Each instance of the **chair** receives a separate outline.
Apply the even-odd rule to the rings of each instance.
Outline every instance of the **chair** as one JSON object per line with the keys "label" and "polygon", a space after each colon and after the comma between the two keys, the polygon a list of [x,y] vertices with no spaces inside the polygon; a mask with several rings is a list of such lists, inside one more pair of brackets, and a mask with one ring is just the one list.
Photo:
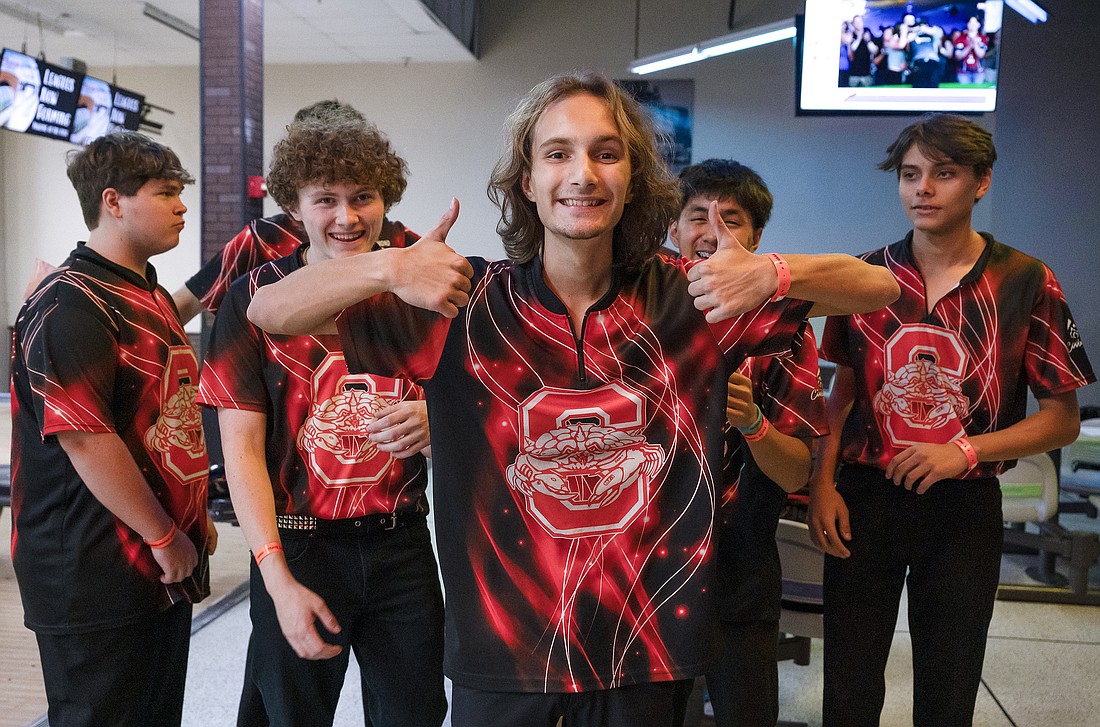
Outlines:
{"label": "chair", "polygon": [[[1088,605],[1100,605],[1100,593],[1088,589],[1088,570],[1100,557],[1100,537],[1095,533],[1067,530],[1057,522],[1059,490],[1058,473],[1050,456],[1041,454],[1021,458],[1016,466],[999,477],[1002,492],[1004,520],[1009,526],[1005,531],[1005,544],[1038,551],[1039,563],[1026,569],[1028,576],[1039,582],[1041,586],[1002,584],[998,590],[998,598],[1004,600],[1034,601]],[[1064,576],[1055,569],[1056,560],[1059,556],[1066,560],[1069,577]],[[1039,532],[1027,532],[1026,523],[1033,523]]]}
{"label": "chair", "polygon": [[[812,543],[806,523],[780,518],[776,532],[776,537],[782,569],[782,592],[781,596],[779,660],[792,659],[800,666],[809,665],[811,638],[823,638],[823,575],[824,555]],[[805,723],[780,721],[776,727],[805,727]]]}
{"label": "chair", "polygon": [[1044,453],[1018,459],[1017,465],[999,477],[1002,496],[1003,519],[1007,523],[1044,523],[1054,519],[1058,511],[1058,474],[1050,457]]}
{"label": "chair", "polygon": [[780,643],[781,658],[793,658],[798,665],[809,665],[810,638],[823,638],[823,589],[822,580],[824,556],[813,544],[810,538],[808,526],[804,523],[781,518],[778,524],[776,536],[782,569],[782,591],[779,629],[782,634],[790,635]]}

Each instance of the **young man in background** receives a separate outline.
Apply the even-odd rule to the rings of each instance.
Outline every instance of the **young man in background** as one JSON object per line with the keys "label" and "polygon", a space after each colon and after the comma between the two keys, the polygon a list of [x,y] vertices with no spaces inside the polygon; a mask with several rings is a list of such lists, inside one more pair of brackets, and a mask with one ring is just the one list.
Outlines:
{"label": "young man in background", "polygon": [[[816,343],[811,327],[803,321],[788,355],[747,358],[729,378],[724,460],[720,484],[716,565],[720,644],[718,660],[705,676],[716,724],[723,727],[774,727],[778,719],[778,681],[777,652],[782,573],[774,534],[788,493],[803,488],[810,474],[810,440],[827,432],[819,375]],[[716,252],[718,242],[707,214],[713,202],[726,227],[749,252],[756,252],[772,212],[773,198],[763,179],[750,168],[730,160],[710,159],[680,171],[682,209],[669,226],[669,235],[686,261],[707,259]]]}
{"label": "young man in background", "polygon": [[[829,319],[822,342],[823,356],[839,365],[827,406],[831,433],[824,441],[811,487],[810,531],[815,543],[827,553],[824,572],[825,636],[823,719],[826,727],[878,726],[885,693],[884,671],[892,642],[902,588],[907,585],[914,677],[914,724],[950,727],[971,724],[999,576],[1003,534],[1001,495],[997,478],[1020,457],[1050,451],[1074,441],[1080,428],[1076,389],[1096,380],[1055,274],[1040,261],[973,229],[972,209],[989,190],[996,153],[990,133],[962,116],[936,113],[903,129],[879,168],[897,173],[899,198],[913,229],[899,242],[866,254],[863,259],[889,270],[902,289],[901,299],[879,311]],[[1038,401],[1038,411],[1027,416],[1025,383]]]}

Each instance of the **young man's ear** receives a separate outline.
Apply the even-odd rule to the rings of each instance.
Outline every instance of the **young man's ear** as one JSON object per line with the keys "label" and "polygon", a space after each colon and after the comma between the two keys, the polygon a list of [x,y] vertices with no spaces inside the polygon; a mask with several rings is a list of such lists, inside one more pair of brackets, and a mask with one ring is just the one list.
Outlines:
{"label": "young man's ear", "polygon": [[763,228],[753,228],[750,244],[747,248],[749,252],[755,253],[759,247],[762,236]]}
{"label": "young man's ear", "polygon": [[670,221],[668,231],[668,236],[677,247],[679,247],[678,230],[678,216]]}
{"label": "young man's ear", "polygon": [[992,168],[984,170],[986,171],[979,177],[977,190],[975,196],[975,203],[983,197],[988,191],[991,185]]}
{"label": "young man's ear", "polygon": [[300,213],[299,209],[297,205],[290,207],[285,210],[291,217],[293,219],[298,222],[302,222],[302,217]]}
{"label": "young man's ear", "polygon": [[521,188],[528,201],[535,202],[534,195],[530,185],[530,174],[528,170],[522,173],[521,182]]}
{"label": "young man's ear", "polygon": [[100,219],[105,212],[116,218],[120,218],[122,213],[120,202],[122,195],[114,188],[105,188],[101,194]]}

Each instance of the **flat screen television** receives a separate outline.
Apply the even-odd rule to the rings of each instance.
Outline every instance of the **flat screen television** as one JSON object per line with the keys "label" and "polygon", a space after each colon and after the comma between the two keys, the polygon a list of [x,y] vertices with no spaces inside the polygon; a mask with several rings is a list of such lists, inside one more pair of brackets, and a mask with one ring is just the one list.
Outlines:
{"label": "flat screen television", "polygon": [[84,144],[101,135],[120,130],[138,130],[144,97],[95,78],[58,66],[10,49],[4,49],[0,55],[0,128]]}
{"label": "flat screen television", "polygon": [[797,109],[799,114],[907,114],[941,111],[977,113],[995,111],[1003,10],[1003,0],[959,2],[899,2],[895,0],[806,0],[805,14],[800,18],[797,37]]}

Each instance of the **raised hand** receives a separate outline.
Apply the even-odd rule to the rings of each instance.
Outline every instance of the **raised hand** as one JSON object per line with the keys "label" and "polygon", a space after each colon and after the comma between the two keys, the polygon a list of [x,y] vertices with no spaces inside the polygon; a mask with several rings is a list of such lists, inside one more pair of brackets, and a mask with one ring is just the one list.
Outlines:
{"label": "raised hand", "polygon": [[729,378],[727,386],[727,419],[731,426],[742,428],[751,426],[755,423],[757,408],[753,399],[752,384],[751,379],[735,371]]}
{"label": "raised hand", "polygon": [[695,299],[694,305],[697,309],[706,311],[706,321],[713,323],[727,319],[755,308],[770,298],[775,292],[778,279],[773,264],[766,258],[749,252],[728,228],[719,213],[717,201],[712,201],[708,207],[708,220],[717,243],[717,250],[709,259],[693,266],[688,272],[689,292]]}
{"label": "raised hand", "polygon": [[393,273],[392,292],[411,305],[437,312],[449,318],[457,316],[459,308],[468,304],[473,270],[468,261],[446,245],[446,238],[459,213],[458,199],[453,199],[451,205],[435,227],[410,247],[392,251],[399,254]]}

